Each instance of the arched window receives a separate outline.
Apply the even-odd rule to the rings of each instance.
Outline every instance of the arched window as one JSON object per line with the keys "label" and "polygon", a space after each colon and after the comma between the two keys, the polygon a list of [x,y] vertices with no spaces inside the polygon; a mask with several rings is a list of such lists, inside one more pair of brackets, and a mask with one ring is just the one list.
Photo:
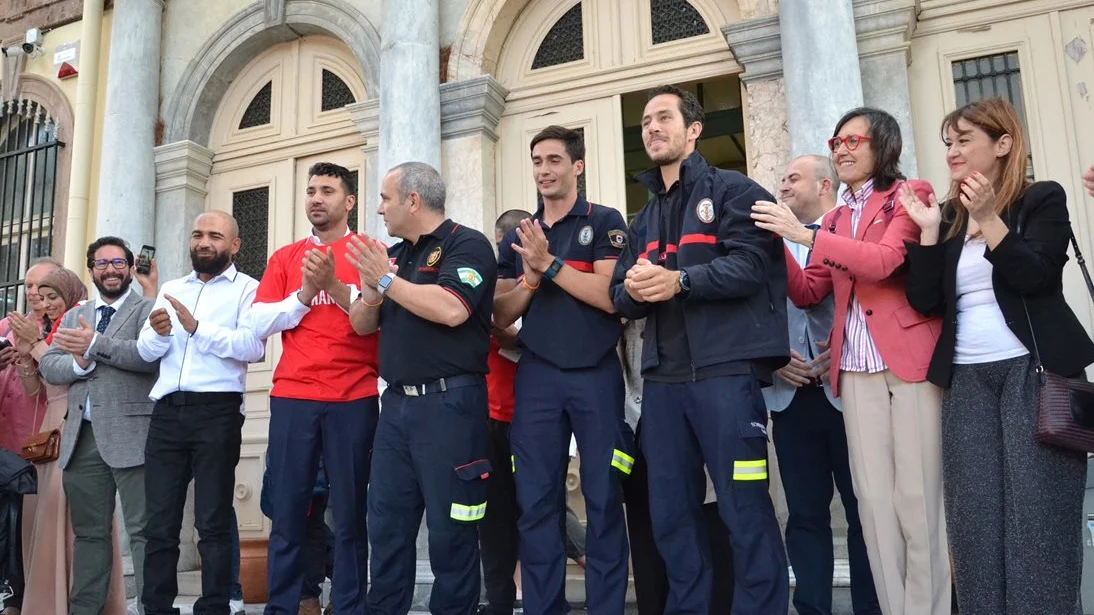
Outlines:
{"label": "arched window", "polygon": [[352,92],[347,84],[330,70],[322,69],[322,81],[321,112],[339,109],[349,104],[357,102]]}
{"label": "arched window", "polygon": [[554,24],[541,43],[532,64],[532,69],[538,69],[567,63],[584,58],[583,20],[582,7],[580,1],[569,10]]}
{"label": "arched window", "polygon": [[272,119],[271,112],[272,108],[273,86],[272,81],[266,83],[264,87],[259,90],[249,104],[240,121],[239,129],[243,129],[267,125],[271,123]]}
{"label": "arched window", "polygon": [[705,21],[696,9],[686,0],[650,0],[651,22],[651,37],[654,45],[693,37],[708,34],[710,30]]}

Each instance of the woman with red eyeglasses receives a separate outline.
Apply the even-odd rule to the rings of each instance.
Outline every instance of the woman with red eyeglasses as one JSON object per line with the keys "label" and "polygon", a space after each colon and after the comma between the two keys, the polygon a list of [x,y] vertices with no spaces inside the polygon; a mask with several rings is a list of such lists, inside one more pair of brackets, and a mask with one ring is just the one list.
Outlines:
{"label": "woman with red eyeglasses", "polygon": [[785,204],[756,203],[753,216],[758,226],[811,249],[804,271],[788,252],[788,295],[795,304],[804,309],[834,294],[836,311],[830,341],[832,390],[841,396],[853,479],[870,563],[881,608],[886,615],[950,615],[951,587],[943,507],[940,450],[940,389],[927,381],[927,369],[941,329],[940,319],[925,317],[909,305],[905,292],[905,241],[918,241],[919,228],[903,209],[898,195],[906,185],[925,201],[934,193],[929,183],[905,179],[898,166],[903,143],[897,121],[885,111],[859,107],[841,118],[828,145],[844,189],[842,203],[825,215],[818,230],[804,227]]}

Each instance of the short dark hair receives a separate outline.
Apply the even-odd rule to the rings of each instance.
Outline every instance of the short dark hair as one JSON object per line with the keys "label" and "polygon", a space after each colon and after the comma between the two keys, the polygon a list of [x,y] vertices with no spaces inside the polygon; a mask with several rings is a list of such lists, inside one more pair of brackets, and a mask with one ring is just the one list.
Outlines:
{"label": "short dark hair", "polygon": [[838,122],[832,136],[836,136],[845,124],[856,118],[863,118],[869,125],[868,131],[870,139],[869,145],[874,153],[875,165],[873,174],[874,188],[880,191],[888,190],[898,180],[906,179],[900,169],[900,158],[902,150],[902,139],[900,127],[896,119],[890,114],[880,109],[868,107],[860,107],[847,112]]}
{"label": "short dark hair", "polygon": [[556,125],[552,125],[545,128],[532,138],[530,145],[530,151],[534,150],[535,146],[539,143],[546,140],[558,140],[562,142],[572,162],[583,161],[585,154],[585,146],[583,136],[581,132]]}
{"label": "short dark hair", "polygon": [[679,98],[679,108],[684,120],[685,128],[696,122],[703,124],[705,121],[705,114],[701,105],[695,95],[688,91],[672,85],[664,85],[651,89],[648,93],[647,102],[658,96],[667,94],[675,96]]}
{"label": "short dark hair", "polygon": [[519,209],[511,209],[501,214],[497,220],[495,226],[495,230],[503,234],[507,234],[519,225],[522,220],[533,217],[530,213]]}
{"label": "short dark hair", "polygon": [[341,180],[344,189],[347,195],[352,195],[356,196],[356,179],[355,174],[345,167],[329,162],[319,162],[310,167],[308,174],[309,181],[313,176],[335,177]]}
{"label": "short dark hair", "polygon": [[86,257],[86,262],[88,270],[92,270],[94,266],[95,254],[100,248],[107,246],[115,246],[120,248],[124,251],[127,262],[130,267],[134,265],[134,257],[133,253],[126,242],[120,238],[115,236],[105,236],[99,238],[88,246]]}

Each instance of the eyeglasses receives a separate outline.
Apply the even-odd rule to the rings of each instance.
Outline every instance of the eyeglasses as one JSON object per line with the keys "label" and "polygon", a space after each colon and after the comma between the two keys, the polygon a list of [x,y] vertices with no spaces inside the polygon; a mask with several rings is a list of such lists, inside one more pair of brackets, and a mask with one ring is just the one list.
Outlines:
{"label": "eyeglasses", "polygon": [[848,150],[853,151],[857,149],[862,142],[871,140],[870,136],[865,136],[852,134],[845,137],[841,137],[837,136],[830,138],[827,142],[829,149],[834,153],[839,149],[842,144],[846,144]]}
{"label": "eyeglasses", "polygon": [[129,264],[128,260],[123,258],[110,259],[112,260],[101,259],[93,261],[93,268],[101,271],[106,269],[110,266],[115,269],[119,270],[127,268]]}

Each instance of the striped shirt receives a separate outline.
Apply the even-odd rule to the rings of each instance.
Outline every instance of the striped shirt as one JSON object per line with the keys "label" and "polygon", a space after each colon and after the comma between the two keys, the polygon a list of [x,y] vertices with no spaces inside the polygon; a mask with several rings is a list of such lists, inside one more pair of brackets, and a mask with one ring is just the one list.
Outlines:
{"label": "striped shirt", "polygon": [[[841,355],[840,366],[841,371],[875,373],[883,371],[887,368],[869,332],[865,312],[856,295],[852,294],[852,300],[845,326],[845,337]],[[858,191],[854,192],[849,188],[843,192],[842,198],[851,211],[852,237],[857,236],[857,229],[864,208],[873,192],[873,179],[869,179]]]}

